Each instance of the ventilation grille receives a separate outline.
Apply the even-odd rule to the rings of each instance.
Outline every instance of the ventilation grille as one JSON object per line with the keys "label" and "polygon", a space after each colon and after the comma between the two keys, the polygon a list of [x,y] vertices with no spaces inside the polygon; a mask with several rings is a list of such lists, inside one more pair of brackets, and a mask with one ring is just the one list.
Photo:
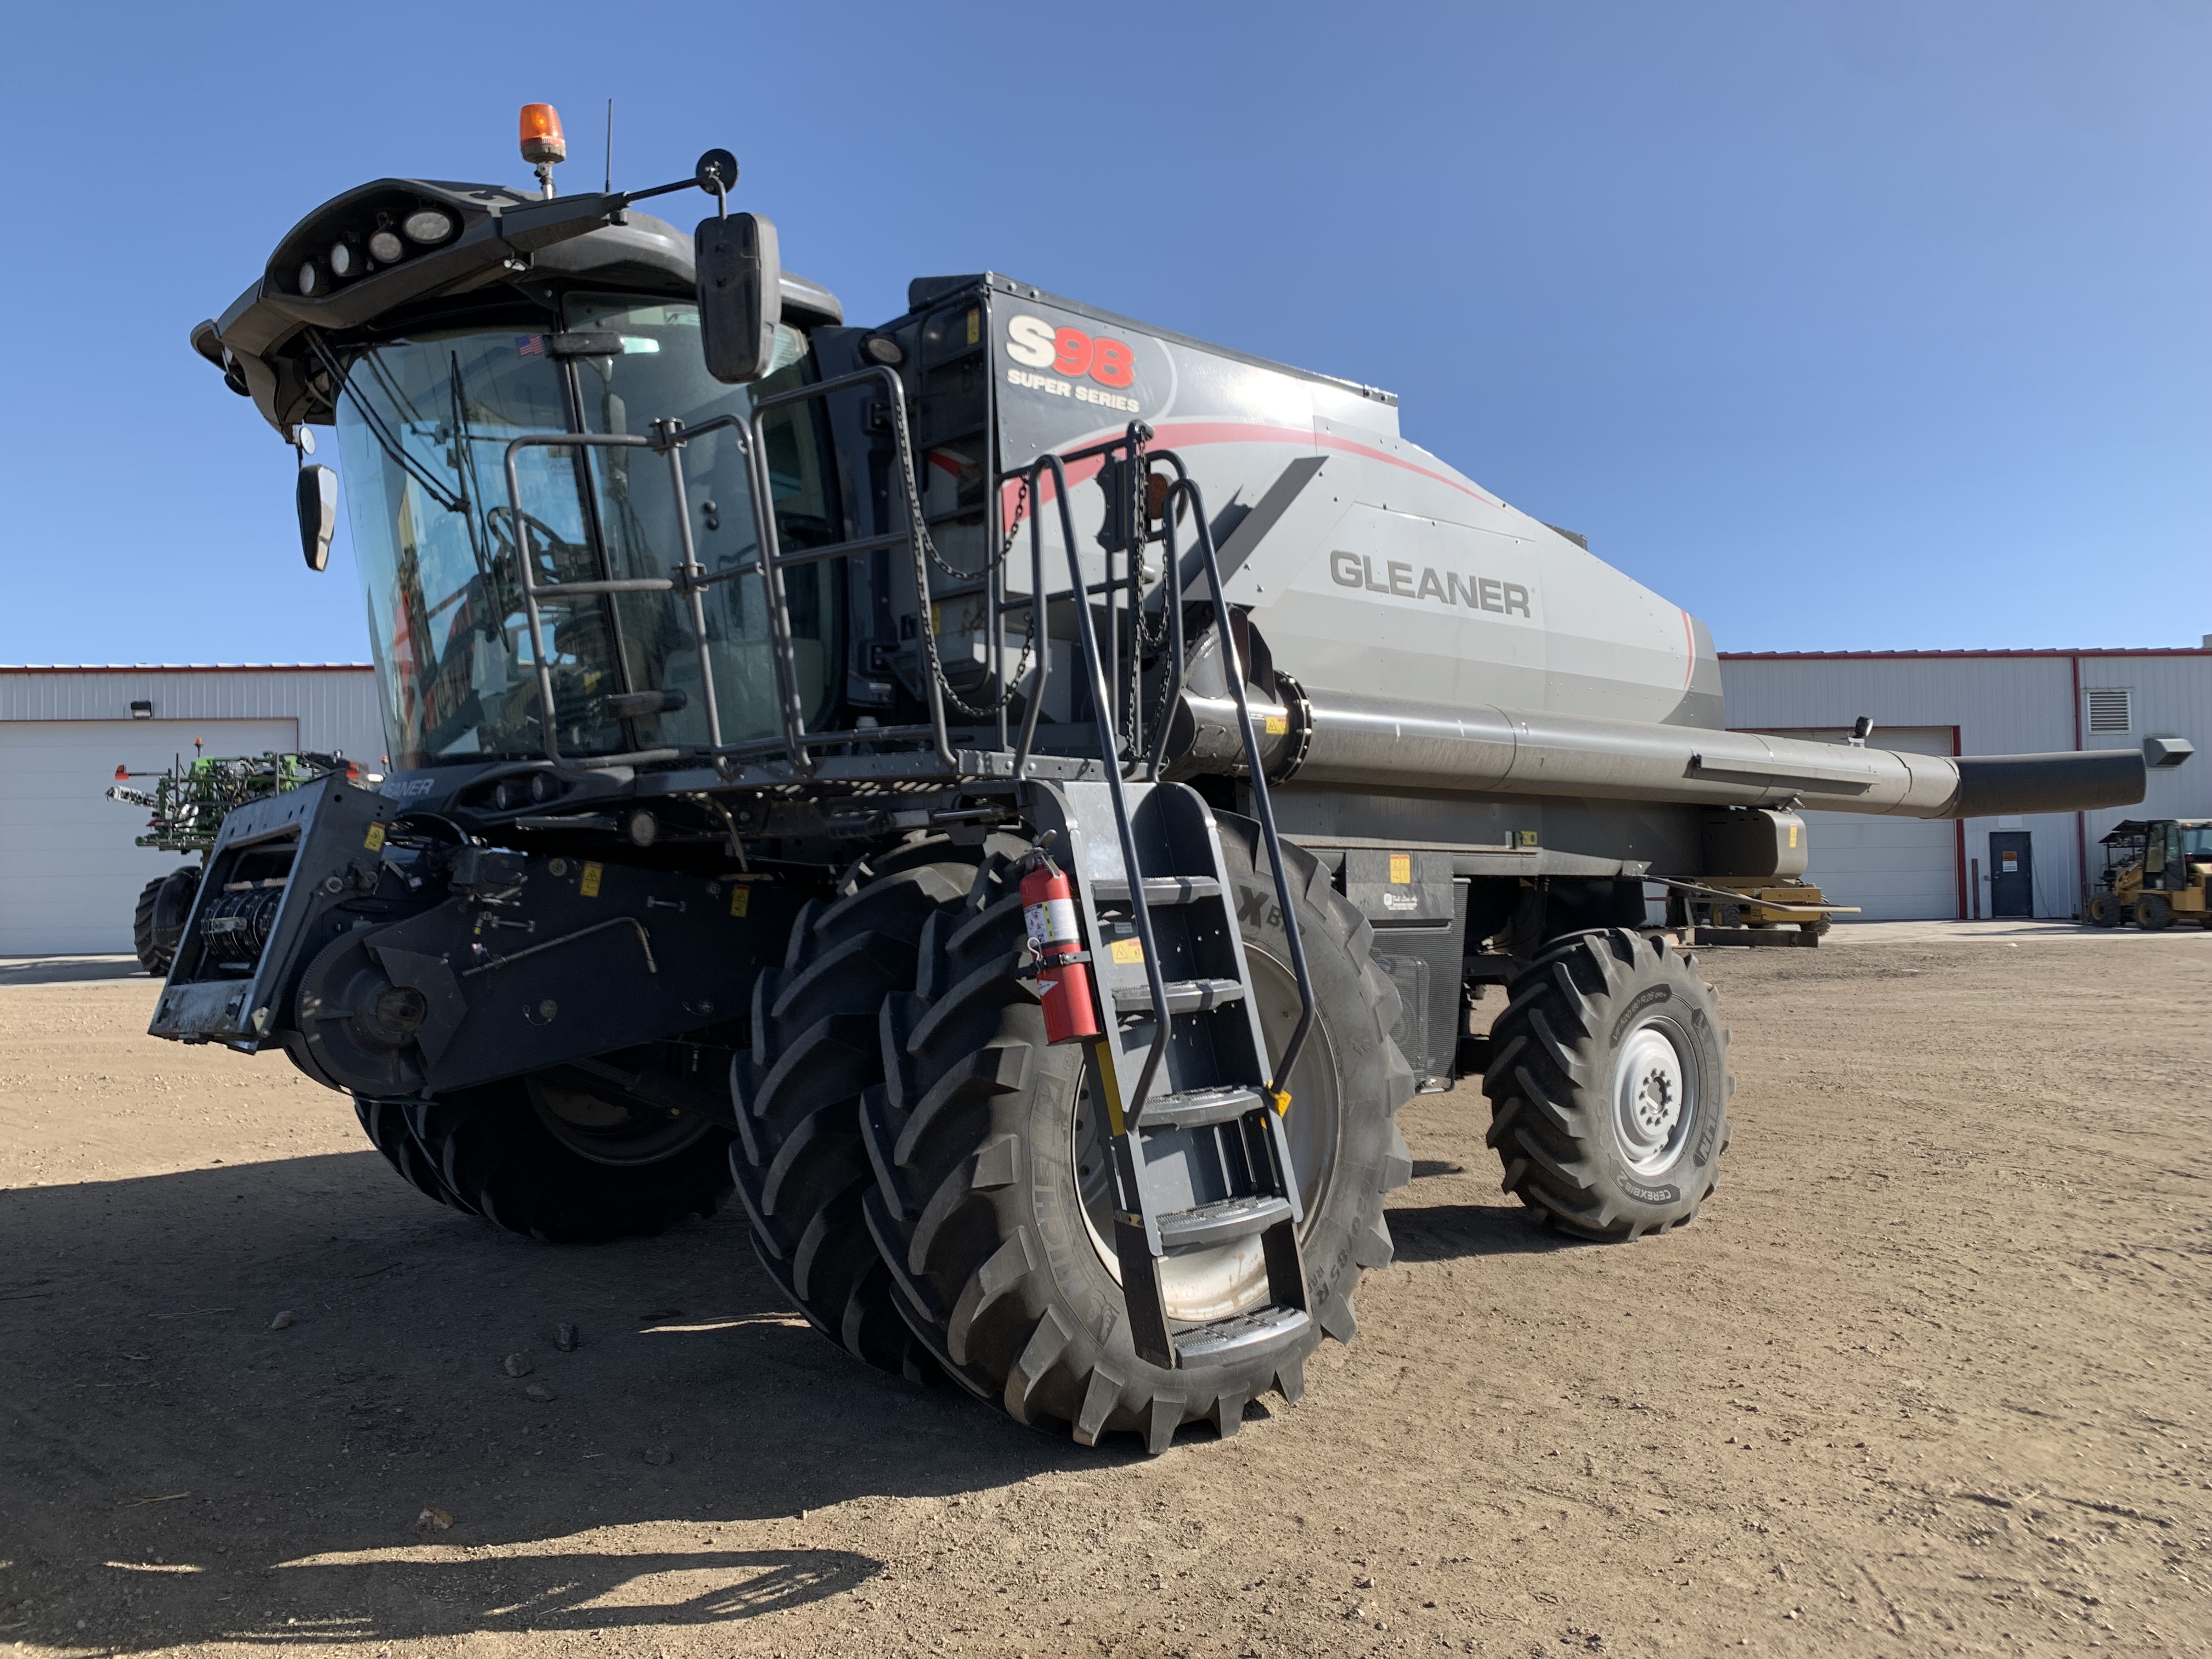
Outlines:
{"label": "ventilation grille", "polygon": [[2124,688],[2116,689],[2092,689],[2086,691],[2087,710],[2087,730],[2093,734],[2124,734],[2131,730],[2131,690]]}

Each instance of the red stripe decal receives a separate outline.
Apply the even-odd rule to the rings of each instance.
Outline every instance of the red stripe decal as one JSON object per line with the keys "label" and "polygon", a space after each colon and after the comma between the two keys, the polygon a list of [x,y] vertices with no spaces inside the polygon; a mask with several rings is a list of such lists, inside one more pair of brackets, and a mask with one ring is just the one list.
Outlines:
{"label": "red stripe decal", "polygon": [[[1334,451],[1377,461],[1434,481],[1494,507],[1504,507],[1504,502],[1463,482],[1373,447],[1340,435],[1261,423],[1192,421],[1164,422],[1156,429],[1154,441],[1165,447],[1190,447],[1227,443],[1267,443]],[[1071,487],[1095,477],[1103,462],[1096,457],[1066,467]],[[1054,500],[1054,486],[1049,472],[1040,480],[1036,504],[1041,507]],[[1007,486],[1002,504],[1002,526],[1010,521],[1014,487]],[[1083,447],[1109,435],[1103,431],[1076,441],[1070,447]]]}

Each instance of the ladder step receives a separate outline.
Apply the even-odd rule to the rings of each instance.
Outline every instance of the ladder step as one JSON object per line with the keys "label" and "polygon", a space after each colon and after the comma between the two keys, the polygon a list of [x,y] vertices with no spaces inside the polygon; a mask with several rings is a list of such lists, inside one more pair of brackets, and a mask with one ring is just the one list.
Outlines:
{"label": "ladder step", "polygon": [[[1145,901],[1148,907],[1183,905],[1219,896],[1222,884],[1217,878],[1206,876],[1146,877],[1143,884]],[[1091,884],[1096,901],[1127,902],[1131,894],[1126,878],[1095,878]]]}
{"label": "ladder step", "polygon": [[1144,1108],[1137,1127],[1146,1131],[1174,1128],[1198,1128],[1234,1121],[1265,1103],[1257,1091],[1242,1086],[1205,1089],[1152,1097]]}
{"label": "ladder step", "polygon": [[[1170,1015],[1208,1010],[1243,1000],[1246,992],[1239,981],[1226,977],[1165,981]],[[1152,1006],[1152,994],[1147,983],[1140,981],[1115,987],[1114,1000],[1117,1012],[1149,1010]]]}
{"label": "ladder step", "polygon": [[1184,1211],[1166,1212],[1157,1217],[1158,1230],[1164,1248],[1211,1246],[1255,1236],[1291,1216],[1289,1200],[1282,1195],[1253,1194],[1221,1200]]}
{"label": "ladder step", "polygon": [[1308,1328],[1311,1320],[1304,1310],[1270,1307],[1178,1333],[1174,1339],[1179,1361],[1185,1365],[1244,1356],[1254,1349],[1293,1339]]}

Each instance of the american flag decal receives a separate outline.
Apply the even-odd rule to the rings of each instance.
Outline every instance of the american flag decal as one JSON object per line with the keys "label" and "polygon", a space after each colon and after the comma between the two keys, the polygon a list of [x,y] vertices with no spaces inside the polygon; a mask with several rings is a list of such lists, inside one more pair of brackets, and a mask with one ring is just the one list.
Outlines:
{"label": "american flag decal", "polygon": [[516,348],[519,356],[541,356],[544,355],[544,336],[534,334],[516,337]]}

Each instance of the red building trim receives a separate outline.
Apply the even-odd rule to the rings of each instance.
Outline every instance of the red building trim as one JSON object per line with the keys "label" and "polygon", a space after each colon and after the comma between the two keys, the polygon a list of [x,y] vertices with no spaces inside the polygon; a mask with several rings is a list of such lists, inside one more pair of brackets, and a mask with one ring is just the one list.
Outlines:
{"label": "red building trim", "polygon": [[[2081,658],[2077,653],[2071,664],[2074,746],[2078,752],[2083,746],[2083,697],[2081,672]],[[2083,896],[2077,902],[2085,906],[2088,880],[2086,847],[2086,813],[2076,811],[2077,892]]]}
{"label": "red building trim", "polygon": [[[1967,866],[1966,836],[1964,818],[1954,819],[1958,921],[1968,920],[1970,898]],[[1963,754],[1961,728],[1955,724],[1950,727],[1954,760]]]}

